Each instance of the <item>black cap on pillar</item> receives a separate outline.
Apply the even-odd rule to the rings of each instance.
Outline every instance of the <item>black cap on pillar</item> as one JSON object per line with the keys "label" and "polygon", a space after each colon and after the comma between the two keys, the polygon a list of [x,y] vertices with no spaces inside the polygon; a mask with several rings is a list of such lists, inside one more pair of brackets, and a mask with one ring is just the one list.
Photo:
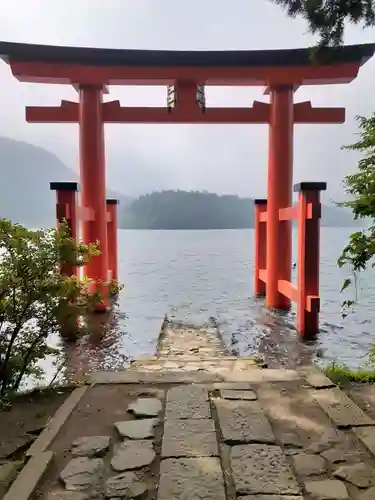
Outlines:
{"label": "black cap on pillar", "polygon": [[79,191],[79,184],[76,182],[51,182],[50,185],[50,190],[59,191]]}

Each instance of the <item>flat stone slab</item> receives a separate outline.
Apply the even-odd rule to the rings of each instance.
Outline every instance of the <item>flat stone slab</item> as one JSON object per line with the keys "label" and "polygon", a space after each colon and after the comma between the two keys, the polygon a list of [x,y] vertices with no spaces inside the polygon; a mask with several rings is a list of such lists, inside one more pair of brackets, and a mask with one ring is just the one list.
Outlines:
{"label": "flat stone slab", "polygon": [[283,496],[277,495],[245,495],[247,496],[242,496],[241,495],[240,500],[304,500],[302,496],[297,496],[281,495]]}
{"label": "flat stone slab", "polygon": [[151,419],[142,419],[131,421],[116,422],[114,425],[121,437],[125,438],[136,439],[144,439],[151,438],[155,436],[155,426],[158,424],[159,420],[155,418]]}
{"label": "flat stone slab", "polygon": [[332,448],[321,453],[322,457],[332,464],[355,463],[361,462],[361,456],[364,454],[358,450],[353,450],[343,449],[338,447],[336,448]]}
{"label": "flat stone slab", "polygon": [[370,452],[371,454],[375,456],[375,427],[369,427],[371,426],[367,427],[358,427],[353,429],[354,432],[358,438],[363,444]]}
{"label": "flat stone slab", "polygon": [[299,453],[292,457],[293,461],[294,469],[298,477],[299,476],[307,476],[318,475],[323,474],[327,469],[326,462],[322,456],[303,453]]}
{"label": "flat stone slab", "polygon": [[216,434],[213,420],[205,419],[192,419],[188,420],[168,420],[165,422],[162,449],[162,458],[203,457],[218,456],[219,452],[216,438]]}
{"label": "flat stone slab", "polygon": [[18,473],[22,468],[25,462],[22,461],[14,461],[10,462],[0,464],[0,499],[4,495],[16,477]]}
{"label": "flat stone slab", "polygon": [[73,456],[85,456],[91,458],[96,457],[100,457],[104,456],[109,449],[111,442],[111,438],[108,436],[93,436],[91,437],[82,437],[77,439],[73,442],[71,452]]}
{"label": "flat stone slab", "polygon": [[64,485],[67,490],[80,491],[88,489],[99,484],[103,477],[104,471],[104,461],[100,458],[95,458],[91,459],[84,457],[79,457],[71,460],[66,466],[60,474],[60,478],[64,484]]}
{"label": "flat stone slab", "polygon": [[370,425],[375,425],[375,422],[368,416],[347,396],[338,388],[334,388],[332,389],[319,390],[314,391],[312,395],[328,416],[338,427],[352,427]]}
{"label": "flat stone slab", "polygon": [[235,371],[222,374],[223,382],[241,382],[256,383],[279,382],[297,381],[301,379],[300,375],[296,370],[282,369],[268,369],[258,368],[250,365],[247,370],[235,370]]}
{"label": "flat stone slab", "polygon": [[305,485],[306,492],[311,495],[311,500],[349,500],[349,495],[346,486],[342,481],[336,480],[328,480],[322,480],[306,482]]}
{"label": "flat stone slab", "polygon": [[154,450],[152,441],[144,440],[133,440],[131,441],[125,441],[118,446],[111,461],[111,465],[114,470],[118,472],[122,472],[128,470],[137,469],[151,464],[156,455]]}
{"label": "flat stone slab", "polygon": [[251,390],[226,390],[224,389],[220,391],[220,396],[225,399],[236,400],[248,400],[252,401],[257,399],[257,396],[255,392]]}
{"label": "flat stone slab", "polygon": [[202,500],[225,500],[226,498],[222,471],[219,458],[209,457],[202,457],[200,458],[166,459],[161,462],[160,473],[160,481],[158,493],[158,500],[184,500],[191,498]]}
{"label": "flat stone slab", "polygon": [[340,444],[342,438],[339,431],[332,427],[328,427],[319,438],[311,443],[306,450],[307,452],[312,453],[321,453],[326,451],[332,448],[332,447]]}
{"label": "flat stone slab", "polygon": [[136,402],[129,404],[127,411],[133,414],[137,418],[157,417],[162,409],[162,405],[161,401],[155,398],[137,398]]}
{"label": "flat stone slab", "polygon": [[[95,372],[89,375],[87,379],[89,384],[170,384],[198,384],[222,382],[245,383],[281,382],[288,381],[297,381],[301,379],[301,375],[294,370],[282,369],[263,369],[249,364],[248,369],[244,370],[233,370],[229,368],[225,370],[219,367],[217,370],[209,371],[168,371],[154,372],[138,370],[131,370],[120,372]],[[199,365],[198,359],[196,364]]]}
{"label": "flat stone slab", "polygon": [[302,369],[301,372],[305,377],[308,384],[313,387],[317,389],[323,389],[333,387],[335,387],[335,385],[320,369],[315,366],[312,366],[307,368]]}
{"label": "flat stone slab", "polygon": [[126,472],[112,477],[107,480],[105,490],[105,498],[113,498],[136,499],[140,499],[145,498],[146,493],[147,495],[148,488],[146,484],[140,481],[138,481],[136,475],[132,472]]}
{"label": "flat stone slab", "polygon": [[192,386],[187,386],[189,387],[180,386],[171,388],[167,393],[166,412],[165,416],[166,420],[171,419],[207,419],[211,417],[211,412],[209,403],[208,390],[202,387]]}
{"label": "flat stone slab", "polygon": [[252,390],[252,385],[246,382],[215,382],[217,383],[210,384],[206,386],[209,390],[227,390],[244,391],[248,391]]}
{"label": "flat stone slab", "polygon": [[232,401],[219,399],[221,400],[215,400],[215,404],[218,414],[221,431],[225,442],[229,444],[250,443],[275,443],[275,437],[269,422],[264,413],[260,405],[257,401]]}
{"label": "flat stone slab", "polygon": [[51,450],[46,452],[41,452],[31,457],[19,474],[2,500],[29,500],[31,496],[34,492],[41,480],[53,458],[54,454]]}
{"label": "flat stone slab", "polygon": [[375,496],[375,487],[373,488],[371,488],[364,492],[359,496],[359,500],[374,500]]}
{"label": "flat stone slab", "polygon": [[294,475],[280,447],[257,444],[250,444],[246,445],[232,446],[230,454],[231,467],[237,495],[254,494],[296,495],[300,494],[300,488]]}
{"label": "flat stone slab", "polygon": [[147,371],[130,370],[125,372],[95,372],[89,375],[87,380],[89,384],[172,384],[181,384],[204,383],[218,382],[222,381],[222,377],[215,373],[197,372],[177,372],[173,371],[159,372],[152,373]]}
{"label": "flat stone slab", "polygon": [[338,478],[346,481],[360,488],[367,488],[375,486],[375,472],[374,468],[369,466],[364,463],[358,463],[351,465],[345,465],[334,471],[333,475]]}
{"label": "flat stone slab", "polygon": [[89,500],[90,498],[88,495],[82,492],[76,491],[66,491],[62,490],[56,491],[58,490],[54,491],[51,491],[47,493],[47,495],[46,500]]}

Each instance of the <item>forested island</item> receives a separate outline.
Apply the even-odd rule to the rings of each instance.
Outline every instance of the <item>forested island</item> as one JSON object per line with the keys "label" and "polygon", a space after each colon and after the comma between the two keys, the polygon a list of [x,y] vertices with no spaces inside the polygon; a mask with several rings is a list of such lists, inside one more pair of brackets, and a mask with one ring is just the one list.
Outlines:
{"label": "forested island", "polygon": [[[237,229],[254,227],[254,200],[250,198],[241,198],[236,195],[220,195],[203,191],[195,191],[167,190],[141,196],[123,210],[121,212],[120,224],[123,229],[163,229],[167,230],[190,229]],[[323,206],[323,214],[322,225],[335,226],[352,226],[356,224],[349,211],[333,206]]]}

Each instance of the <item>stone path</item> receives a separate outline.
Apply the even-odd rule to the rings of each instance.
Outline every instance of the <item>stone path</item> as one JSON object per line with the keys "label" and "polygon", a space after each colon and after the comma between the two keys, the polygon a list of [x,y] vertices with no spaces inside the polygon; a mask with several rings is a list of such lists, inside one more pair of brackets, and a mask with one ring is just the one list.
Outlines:
{"label": "stone path", "polygon": [[[212,321],[204,327],[198,327],[191,325],[187,326],[177,321],[171,321],[166,318],[162,327],[157,346],[157,352],[155,356],[140,357],[133,362],[129,371],[125,376],[129,382],[136,382],[147,383],[148,381],[164,383],[179,381],[190,382],[203,382],[216,381],[219,375],[221,381],[231,377],[234,372],[238,374],[245,371],[254,366],[266,366],[261,358],[257,359],[252,356],[239,358],[234,356],[230,356],[217,328]],[[140,379],[130,378],[135,371]],[[177,374],[182,374],[176,379],[172,378]]]}
{"label": "stone path", "polygon": [[[56,454],[54,468],[49,477],[40,483],[40,498],[47,500],[127,499],[160,500],[375,500],[375,421],[320,372],[312,367],[297,371],[263,369],[248,360],[227,358],[215,352],[216,357],[201,362],[199,349],[193,356],[173,355],[181,368],[177,371],[175,365],[164,368],[170,357],[163,356],[137,361],[128,372],[97,375],[102,385],[89,386],[84,397],[50,445],[41,447],[40,443],[46,442],[45,435],[35,445],[38,452]],[[74,431],[76,412],[84,413],[80,421],[88,422],[86,415],[99,394],[105,395],[106,388],[117,399],[110,426],[94,428],[105,432],[80,436],[67,443],[65,436]],[[5,500],[23,500],[18,480],[14,483],[17,496],[12,495],[12,487]],[[165,363],[162,372],[148,368]],[[200,367],[198,371],[185,369],[193,363]],[[170,341],[166,335],[159,345],[166,346]],[[34,455],[21,475],[39,455]],[[143,376],[143,385],[134,385],[135,380],[141,381]],[[46,464],[52,459],[49,454],[44,460]],[[209,335],[209,344],[217,345]],[[209,363],[216,359],[216,367]]]}
{"label": "stone path", "polygon": [[198,327],[166,319],[163,324],[157,347],[157,352],[159,357],[182,356],[194,356],[196,360],[201,358],[214,357],[221,357],[230,355],[227,350],[213,319],[209,321],[207,325],[202,327]]}
{"label": "stone path", "polygon": [[[251,384],[239,383],[226,383],[177,385],[163,390],[160,398],[143,395],[128,405],[129,420],[113,422],[117,439],[106,436],[81,437],[72,443],[70,460],[60,472],[60,481],[64,488],[53,489],[44,495],[45,500],[86,500],[90,498],[177,500],[195,499],[210,500],[375,500],[375,423],[337,388],[328,387],[318,390],[309,383],[307,375],[299,374],[299,381],[260,382]],[[158,427],[161,431],[158,439]]]}

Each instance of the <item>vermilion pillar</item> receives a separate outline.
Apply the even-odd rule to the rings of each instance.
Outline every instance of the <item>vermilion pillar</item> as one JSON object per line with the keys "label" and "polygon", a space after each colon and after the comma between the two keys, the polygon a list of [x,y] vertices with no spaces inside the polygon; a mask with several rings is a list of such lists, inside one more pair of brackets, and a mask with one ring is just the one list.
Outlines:
{"label": "vermilion pillar", "polygon": [[266,291],[266,284],[260,277],[260,273],[266,271],[266,246],[267,242],[266,237],[266,223],[261,220],[261,214],[267,212],[267,200],[263,199],[254,199],[255,213],[255,226],[254,230],[255,238],[255,251],[254,294],[257,296],[264,296]]}
{"label": "vermilion pillar", "polygon": [[294,191],[299,192],[298,209],[298,235],[297,288],[298,292],[297,303],[297,330],[303,335],[312,335],[318,332],[319,326],[319,310],[320,306],[319,293],[320,227],[321,208],[320,199],[320,191],[326,190],[326,183],[308,182],[303,182],[294,186]]}
{"label": "vermilion pillar", "polygon": [[290,221],[279,221],[279,209],[290,206],[292,199],[292,173],[293,151],[293,90],[292,86],[276,87],[270,87],[271,105],[269,135],[269,155],[267,209],[267,272],[266,303],[268,307],[273,308],[285,309],[290,307],[290,299],[278,292],[278,280],[291,280],[291,249],[292,245]]}
{"label": "vermilion pillar", "polygon": [[[70,235],[73,241],[77,241],[78,233],[77,208],[77,199],[78,183],[74,182],[50,182],[50,189],[56,192],[56,207],[57,229],[60,223],[65,219],[67,222]],[[61,268],[61,273],[67,276],[77,276],[77,265],[65,263]]]}
{"label": "vermilion pillar", "polygon": [[103,90],[101,86],[79,85],[79,99],[80,154],[81,196],[81,205],[92,210],[94,215],[91,220],[84,220],[82,224],[82,236],[84,243],[98,243],[101,254],[93,258],[84,268],[84,272],[87,277],[98,283],[97,290],[106,293],[105,287],[101,284],[107,281],[108,260],[107,247],[107,221],[106,198],[105,162],[104,149],[104,130],[102,116],[102,98]]}
{"label": "vermilion pillar", "polygon": [[118,200],[114,199],[106,199],[107,207],[108,219],[107,226],[108,248],[108,266],[109,270],[112,274],[111,279],[117,281],[118,281],[118,257],[117,244],[118,246],[117,237],[117,210]]}

